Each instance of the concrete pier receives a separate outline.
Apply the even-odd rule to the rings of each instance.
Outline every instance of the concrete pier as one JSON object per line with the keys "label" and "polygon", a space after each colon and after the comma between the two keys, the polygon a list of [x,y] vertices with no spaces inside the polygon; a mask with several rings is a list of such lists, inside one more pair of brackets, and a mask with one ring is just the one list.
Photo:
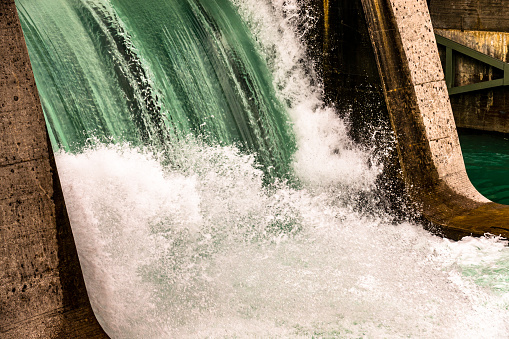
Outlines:
{"label": "concrete pier", "polygon": [[0,337],[4,339],[37,338],[107,338],[94,316],[87,295],[51,149],[27,50],[13,0],[2,0],[0,4],[0,222]]}
{"label": "concrete pier", "polygon": [[501,205],[489,201],[477,192],[467,177],[455,124],[432,26],[426,0],[362,0],[365,15],[381,78],[387,106],[396,138],[399,157],[405,184],[417,210],[436,227],[435,231],[453,239],[458,239],[467,235],[480,236],[488,233],[509,237],[509,206]]}

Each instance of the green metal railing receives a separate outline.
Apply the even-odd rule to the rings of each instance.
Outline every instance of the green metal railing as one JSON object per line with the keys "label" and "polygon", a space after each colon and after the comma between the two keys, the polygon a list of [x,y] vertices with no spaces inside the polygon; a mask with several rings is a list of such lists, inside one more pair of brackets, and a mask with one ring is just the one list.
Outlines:
{"label": "green metal railing", "polygon": [[[496,87],[505,86],[509,85],[509,64],[502,61],[453,41],[435,33],[437,44],[444,46],[446,49],[446,57],[445,78],[448,90],[450,95],[469,92]],[[455,76],[455,69],[453,53],[459,53],[467,56],[496,68],[503,72],[503,77],[499,79],[485,81],[477,83],[460,86],[455,86],[454,80]]]}

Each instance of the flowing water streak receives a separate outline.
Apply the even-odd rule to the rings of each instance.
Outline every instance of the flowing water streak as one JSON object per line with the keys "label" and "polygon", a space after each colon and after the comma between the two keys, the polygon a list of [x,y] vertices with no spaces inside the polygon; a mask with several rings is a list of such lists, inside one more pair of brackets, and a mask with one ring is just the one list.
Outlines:
{"label": "flowing water streak", "polygon": [[[368,165],[369,157],[347,138],[345,124],[320,102],[320,88],[314,88],[302,63],[304,55],[294,32],[298,2],[275,0],[271,3],[248,0],[233,1],[257,40],[257,47],[271,70],[276,93],[291,118],[298,148],[292,166],[302,185],[299,189],[277,180],[264,185],[264,174],[253,155],[240,152],[237,147],[205,142],[192,136],[179,135],[172,140],[176,166],[165,166],[160,154],[129,136],[139,133],[154,112],[169,113],[179,97],[165,88],[177,85],[165,82],[164,55],[149,52],[144,42],[152,39],[150,27],[160,20],[155,16],[142,33],[132,29],[141,18],[127,11],[151,12],[157,4],[196,4],[204,2],[137,2],[129,9],[128,2],[114,1],[56,1],[23,14],[25,28],[32,29],[34,40],[29,40],[30,51],[43,50],[34,66],[42,100],[53,100],[65,78],[53,82],[36,74],[45,65],[55,77],[61,68],[76,72],[91,89],[85,93],[65,92],[74,100],[93,100],[89,94],[105,91],[87,106],[97,110],[103,97],[111,96],[119,105],[107,114],[123,117],[145,110],[143,104],[129,105],[118,98],[132,98],[109,81],[113,70],[134,68],[144,93],[141,102],[155,103],[139,120],[125,120],[121,131],[103,134],[132,142],[84,147],[76,154],[59,152],[57,161],[73,229],[93,307],[102,325],[113,338],[176,338],[279,337],[283,338],[348,337],[498,338],[508,336],[507,264],[509,256],[505,242],[495,238],[469,239],[456,243],[430,236],[418,225],[392,223],[387,215],[367,216],[355,211],[347,198],[360,190],[369,190],[379,169]],[[87,43],[104,45],[104,39],[79,30],[80,25],[94,25],[99,11],[113,27],[126,27],[116,32],[123,42],[134,55],[123,68],[104,54],[92,60],[78,52]],[[54,22],[64,30],[73,25],[79,48],[65,45],[70,42],[38,39],[48,33],[34,17],[46,10],[63,18]],[[168,47],[170,28],[161,27],[156,40],[169,58],[182,58],[190,69],[200,69],[201,62]],[[101,126],[111,126],[103,113],[89,114]],[[76,53],[64,57],[56,51],[61,43]],[[177,15],[168,8],[156,14],[161,17]],[[170,132],[176,122],[167,118],[162,120]],[[210,82],[195,95],[218,85]],[[98,74],[85,74],[82,69],[96,69]],[[59,111],[47,102],[44,111],[50,110]],[[92,46],[88,54],[102,49]],[[71,6],[88,10],[76,12]],[[61,129],[69,128],[67,123],[61,123]],[[88,68],[79,68],[84,64],[94,64]],[[71,114],[76,125],[81,121]],[[185,67],[176,73],[191,71]],[[84,126],[87,133],[95,128]],[[212,27],[209,20],[202,27]]]}
{"label": "flowing water streak", "polygon": [[347,192],[372,189],[375,178],[379,173],[380,167],[367,168],[366,163],[376,163],[376,159],[370,159],[368,153],[362,151],[349,139],[345,122],[337,118],[334,109],[324,106],[321,96],[322,89],[310,61],[306,57],[302,42],[296,32],[297,25],[303,30],[317,22],[317,18],[300,16],[299,0],[279,0],[267,1],[265,6],[261,6],[257,1],[232,0],[238,7],[240,13],[249,26],[252,33],[257,37],[258,46],[274,76],[274,87],[278,89],[277,94],[282,102],[286,103],[288,113],[291,118],[297,139],[297,150],[294,156],[293,168],[300,180],[311,186],[329,187],[341,187]]}
{"label": "flowing water streak", "polygon": [[235,144],[244,151],[253,152],[268,174],[282,176],[289,175],[289,167],[295,143],[284,109],[274,97],[271,77],[253,45],[253,38],[228,1],[176,0],[135,2],[122,0],[67,0],[33,1],[19,0],[17,3],[44,109],[54,144],[71,151],[79,150],[91,136],[100,140],[129,141],[171,151],[175,142],[191,133],[200,134],[212,143]]}

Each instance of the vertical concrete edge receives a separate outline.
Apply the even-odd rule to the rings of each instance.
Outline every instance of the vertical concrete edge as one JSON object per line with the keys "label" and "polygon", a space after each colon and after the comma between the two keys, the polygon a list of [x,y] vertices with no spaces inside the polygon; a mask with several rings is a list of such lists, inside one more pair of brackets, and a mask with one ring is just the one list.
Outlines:
{"label": "vertical concrete edge", "polygon": [[0,337],[16,339],[21,338],[108,338],[95,317],[88,298],[70,225],[40,102],[14,0],[0,1],[0,132],[2,136],[0,140]]}
{"label": "vertical concrete edge", "polygon": [[386,103],[397,142],[398,153],[406,188],[417,210],[431,223],[433,231],[453,239],[459,239],[464,236],[481,236],[488,233],[509,238],[509,206],[495,204],[476,191],[467,176],[441,64],[426,0],[362,0],[364,12],[381,79]]}

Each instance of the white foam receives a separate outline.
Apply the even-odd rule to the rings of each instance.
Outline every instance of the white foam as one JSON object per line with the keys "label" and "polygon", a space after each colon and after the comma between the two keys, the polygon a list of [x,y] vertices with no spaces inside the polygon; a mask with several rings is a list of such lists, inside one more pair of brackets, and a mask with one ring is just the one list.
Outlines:
{"label": "white foam", "polygon": [[58,154],[57,158],[65,196],[92,304],[108,334],[114,338],[190,338],[259,337],[306,338],[313,336],[360,337],[492,338],[507,335],[508,313],[497,294],[475,284],[475,279],[462,274],[461,266],[472,261],[461,254],[482,243],[485,252],[494,253],[490,263],[509,254],[507,248],[492,240],[470,240],[454,243],[429,235],[419,225],[387,223],[383,215],[375,218],[359,215],[348,207],[335,205],[335,197],[326,192],[296,190],[281,184],[264,188],[261,171],[255,168],[252,157],[243,155],[231,147],[211,147],[190,140],[179,147],[188,166],[171,169],[162,167],[149,152],[128,147],[98,146],[78,155]]}
{"label": "white foam", "polygon": [[310,16],[299,16],[299,6],[296,0],[285,1],[275,0],[264,2],[245,0],[233,0],[258,41],[261,53],[265,55],[274,77],[274,85],[282,102],[286,103],[289,116],[293,123],[298,149],[295,155],[294,170],[302,181],[313,186],[341,186],[346,190],[365,190],[373,187],[374,181],[381,170],[380,166],[372,166],[368,160],[369,155],[352,142],[347,133],[347,126],[333,108],[325,106],[321,98],[322,91],[319,81],[314,75],[312,64],[305,71],[300,62],[307,59],[302,42],[295,30],[295,26],[306,27],[314,24],[317,19]]}
{"label": "white foam", "polygon": [[[390,223],[390,216],[364,217],[347,204],[337,204],[337,195],[345,192],[370,189],[380,168],[368,165],[369,154],[362,151],[348,139],[345,126],[332,109],[324,107],[320,99],[320,88],[311,86],[306,74],[298,65],[303,53],[292,27],[297,7],[297,1],[275,0],[271,3],[247,0],[235,0],[250,25],[274,72],[274,83],[292,118],[299,148],[295,157],[294,170],[305,185],[300,191],[280,182],[265,188],[261,172],[256,166],[252,156],[240,154],[234,147],[211,147],[190,138],[175,147],[173,165],[162,166],[156,156],[145,150],[131,147],[97,145],[79,154],[57,153],[58,167],[74,234],[93,306],[102,324],[112,338],[297,338],[323,337],[346,338],[496,338],[507,337],[509,314],[498,289],[475,283],[480,273],[469,276],[463,268],[473,264],[483,268],[506,259],[509,253],[500,241],[466,239],[455,244],[430,235],[419,225]],[[490,273],[497,280],[507,280],[507,273],[494,270]]]}

